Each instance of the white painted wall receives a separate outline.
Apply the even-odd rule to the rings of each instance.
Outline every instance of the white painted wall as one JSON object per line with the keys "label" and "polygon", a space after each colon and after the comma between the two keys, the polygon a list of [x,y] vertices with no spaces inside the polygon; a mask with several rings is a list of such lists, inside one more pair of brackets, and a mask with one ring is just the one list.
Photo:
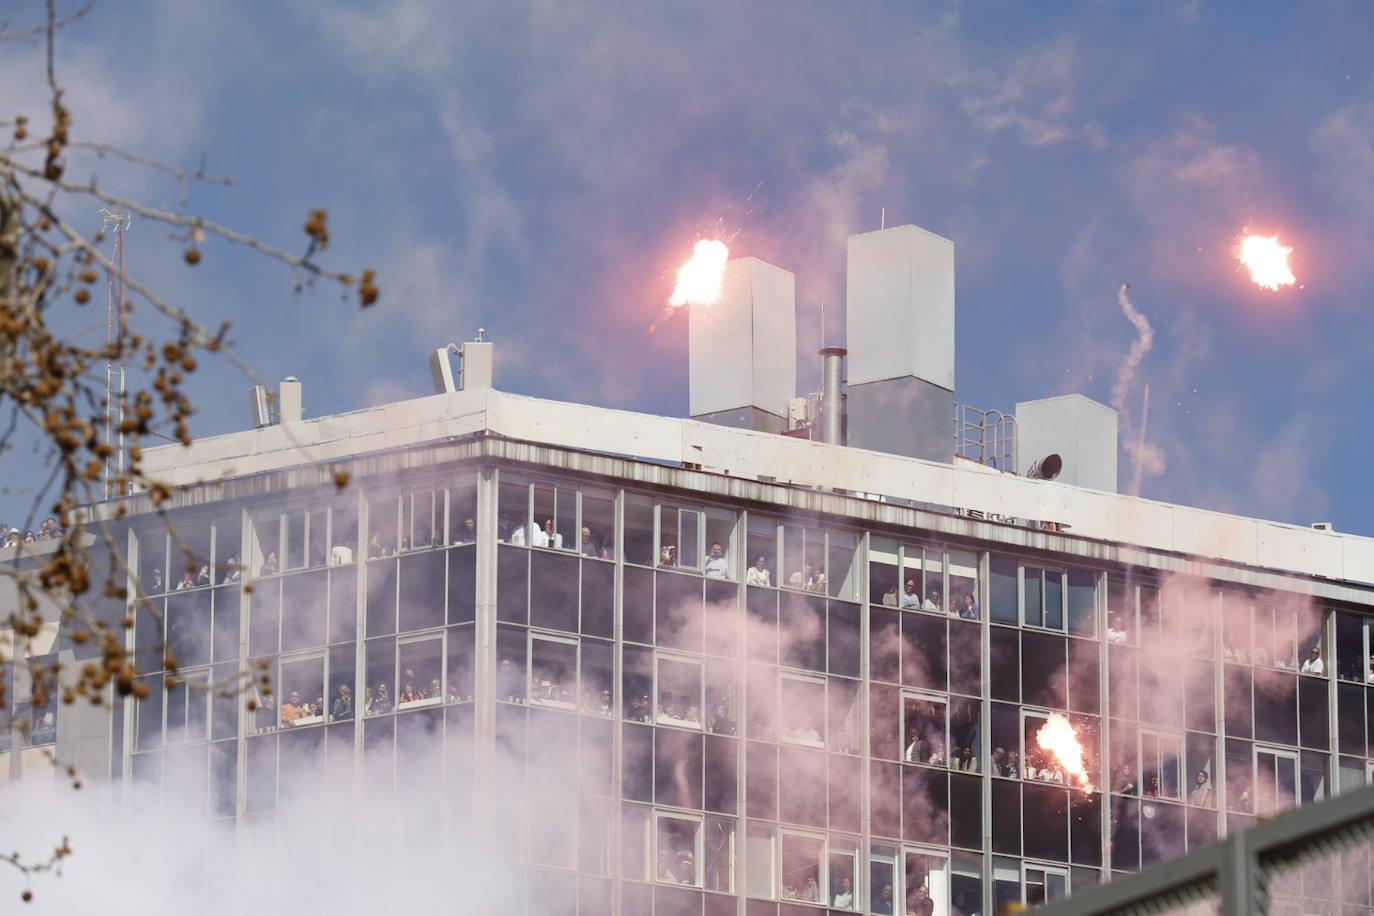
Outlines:
{"label": "white painted wall", "polygon": [[1016,403],[1016,410],[1019,474],[1026,474],[1034,463],[1052,453],[1058,453],[1063,459],[1063,470],[1058,478],[1062,483],[1115,492],[1118,488],[1118,416],[1114,409],[1079,394]]}

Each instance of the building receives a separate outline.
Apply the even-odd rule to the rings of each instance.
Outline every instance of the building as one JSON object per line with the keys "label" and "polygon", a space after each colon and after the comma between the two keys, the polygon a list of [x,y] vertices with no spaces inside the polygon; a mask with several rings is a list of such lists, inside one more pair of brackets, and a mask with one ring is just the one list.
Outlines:
{"label": "building", "polygon": [[[996,912],[1005,902],[1051,900],[1198,847],[1270,813],[1371,781],[1374,697],[1369,628],[1374,615],[1374,539],[1215,513],[928,456],[939,444],[881,437],[851,414],[848,435],[893,451],[866,450],[777,432],[789,406],[753,398],[762,376],[747,371],[708,404],[714,422],[643,415],[500,393],[479,373],[459,390],[346,414],[284,422],[147,452],[147,469],[176,487],[162,517],[146,494],[91,509],[127,547],[130,590],[147,595],[143,608],[108,599],[96,612],[113,624],[128,612],[148,698],[107,707],[32,703],[32,684],[11,671],[13,714],[41,726],[11,732],[0,766],[11,778],[38,778],[46,745],[88,773],[162,786],[231,835],[292,814],[304,796],[395,798],[401,835],[420,845],[479,835],[496,879],[486,906],[502,913],[796,916],[820,912],[973,914]],[[1063,469],[1098,482],[1115,480],[1114,420],[1070,398]],[[893,374],[869,370],[864,385],[919,391],[918,426],[948,407],[944,375],[888,355]],[[94,649],[52,623],[35,650],[80,665]],[[1040,741],[1067,722],[1083,753],[1083,776]],[[775,281],[737,284],[763,310],[791,295]],[[177,686],[164,690],[163,650],[176,661]],[[1342,912],[1372,912],[1366,866],[1363,895]],[[248,671],[246,693],[193,688],[234,683]],[[329,836],[310,854],[327,869]],[[1350,882],[1303,888],[1314,899]],[[871,387],[868,403],[901,403]]]}

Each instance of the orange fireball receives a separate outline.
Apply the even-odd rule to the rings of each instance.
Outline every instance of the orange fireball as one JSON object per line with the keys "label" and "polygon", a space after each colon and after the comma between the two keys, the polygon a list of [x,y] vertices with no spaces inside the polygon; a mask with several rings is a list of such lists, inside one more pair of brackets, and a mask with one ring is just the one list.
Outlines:
{"label": "orange fireball", "polygon": [[670,306],[676,307],[689,304],[711,305],[720,300],[722,292],[724,272],[729,253],[727,246],[722,241],[702,239],[695,244],[692,258],[678,270],[676,285],[668,301]]}
{"label": "orange fireball", "polygon": [[1277,291],[1280,287],[1294,284],[1296,279],[1289,265],[1289,257],[1294,249],[1281,244],[1277,236],[1268,237],[1256,235],[1247,235],[1238,244],[1237,257],[1241,264],[1247,268],[1254,283],[1265,290]]}

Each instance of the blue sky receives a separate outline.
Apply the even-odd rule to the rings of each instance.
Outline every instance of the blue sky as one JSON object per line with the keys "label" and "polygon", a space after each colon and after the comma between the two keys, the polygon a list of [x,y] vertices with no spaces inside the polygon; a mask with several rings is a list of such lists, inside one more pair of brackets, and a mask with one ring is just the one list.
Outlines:
{"label": "blue sky", "polygon": [[[726,235],[735,255],[757,255],[797,274],[802,381],[813,382],[817,303],[824,297],[838,329],[847,234],[909,221],[955,240],[957,268],[957,399],[986,408],[1075,390],[1104,401],[1135,333],[1115,303],[1122,281],[1157,333],[1128,403],[1150,383],[1149,435],[1165,462],[1141,487],[1148,497],[1372,535],[1368,390],[1374,367],[1374,11],[1365,3],[1069,3],[599,2],[182,3],[171,0],[106,0],[59,38],[59,64],[81,139],[111,140],[143,153],[233,176],[233,188],[192,187],[188,210],[295,248],[308,207],[330,209],[332,266],[377,268],[383,300],[368,313],[324,287],[295,297],[286,271],[219,242],[206,244],[201,266],[186,268],[165,229],[137,224],[129,237],[129,267],[205,322],[233,321],[236,347],[266,378],[301,377],[308,414],[318,415],[430,393],[424,351],[484,329],[497,343],[497,386],[509,391],[675,415],[686,414],[686,323],[680,316],[647,333],[671,287],[671,273],[700,235]],[[1237,271],[1231,247],[1246,225],[1292,244],[1300,289],[1264,293]],[[195,382],[200,436],[247,426],[246,382],[226,366],[209,366]],[[12,103],[42,122],[40,48],[0,45],[0,82]],[[76,156],[71,171],[148,202],[176,202],[177,187],[149,173]],[[38,460],[9,454],[0,485],[21,487]],[[40,4],[13,3],[12,29],[38,18]],[[8,494],[0,513],[15,520],[28,504]],[[65,317],[77,328],[100,315]]]}

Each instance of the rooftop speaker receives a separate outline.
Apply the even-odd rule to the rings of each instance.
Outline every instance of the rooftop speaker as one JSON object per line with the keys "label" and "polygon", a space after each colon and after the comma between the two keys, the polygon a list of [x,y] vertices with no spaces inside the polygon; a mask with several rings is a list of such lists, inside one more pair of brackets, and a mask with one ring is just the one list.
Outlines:
{"label": "rooftop speaker", "polygon": [[1037,461],[1028,471],[1027,476],[1032,479],[1051,480],[1057,478],[1063,469],[1063,462],[1061,456],[1057,453],[1052,453]]}

